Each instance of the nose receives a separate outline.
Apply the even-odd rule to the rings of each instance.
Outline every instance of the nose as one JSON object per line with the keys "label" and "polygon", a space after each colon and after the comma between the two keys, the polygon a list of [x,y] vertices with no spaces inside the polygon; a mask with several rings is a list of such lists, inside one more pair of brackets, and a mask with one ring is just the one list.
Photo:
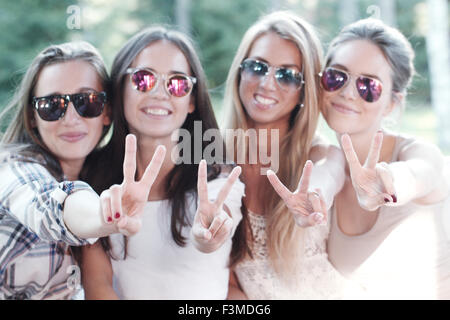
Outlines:
{"label": "nose", "polygon": [[262,77],[260,81],[260,87],[270,91],[273,91],[277,89],[276,81],[275,76],[275,70],[272,68],[270,68],[267,73],[263,76]]}
{"label": "nose", "polygon": [[76,123],[81,120],[81,117],[76,110],[72,102],[69,102],[67,109],[62,119],[61,119],[64,124],[71,124]]}
{"label": "nose", "polygon": [[346,99],[353,100],[357,99],[358,93],[356,90],[356,86],[353,80],[353,79],[350,78],[340,90],[339,94]]}
{"label": "nose", "polygon": [[170,96],[166,89],[165,88],[165,79],[162,78],[158,79],[153,90],[150,91],[150,94],[152,94],[154,98],[164,100],[166,100],[170,98]]}

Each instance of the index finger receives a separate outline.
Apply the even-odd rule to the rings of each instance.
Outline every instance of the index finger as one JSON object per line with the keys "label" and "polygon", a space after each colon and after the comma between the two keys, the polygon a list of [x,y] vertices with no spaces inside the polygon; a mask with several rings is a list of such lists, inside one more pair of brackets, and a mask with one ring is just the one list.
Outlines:
{"label": "index finger", "polygon": [[207,178],[207,167],[206,162],[203,158],[199,163],[198,170],[198,180],[197,184],[198,196],[200,203],[208,202]]}
{"label": "index finger", "polygon": [[166,150],[164,146],[160,145],[159,145],[155,151],[155,152],[141,179],[141,181],[144,185],[146,189],[150,189],[154,182],[159,172],[165,157]]}
{"label": "index finger", "polygon": [[379,160],[381,148],[382,146],[383,137],[383,133],[380,131],[375,134],[375,135],[372,140],[372,141],[368,156],[366,160],[366,164],[369,168],[374,169]]}
{"label": "index finger", "polygon": [[241,168],[242,167],[238,166],[234,168],[233,168],[226,182],[220,191],[216,200],[215,203],[218,207],[222,206],[232,187],[235,182],[238,178],[241,173]]}
{"label": "index finger", "polygon": [[269,181],[279,196],[285,201],[292,195],[291,191],[281,182],[277,176],[272,170],[268,170],[267,173],[267,177]]}
{"label": "index finger", "polygon": [[348,134],[344,134],[341,138],[342,148],[344,152],[346,158],[351,172],[354,171],[361,169],[362,167],[356,154],[352,145],[351,139],[350,138]]}
{"label": "index finger", "polygon": [[134,181],[135,177],[136,169],[136,152],[137,148],[136,143],[136,138],[133,134],[129,134],[126,136],[125,147],[125,152],[123,165],[123,169],[124,181],[128,182],[133,181]]}
{"label": "index finger", "polygon": [[313,165],[312,161],[308,160],[307,160],[304,167],[300,180],[299,185],[299,192],[302,193],[306,193],[308,190],[311,173],[312,173]]}

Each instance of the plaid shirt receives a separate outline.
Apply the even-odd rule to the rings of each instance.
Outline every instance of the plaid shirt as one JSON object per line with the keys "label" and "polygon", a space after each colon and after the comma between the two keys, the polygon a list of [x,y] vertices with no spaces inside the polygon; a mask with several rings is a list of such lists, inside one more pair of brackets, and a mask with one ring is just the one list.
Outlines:
{"label": "plaid shirt", "polygon": [[69,253],[69,246],[77,246],[84,245],[93,241],[78,238],[69,231],[63,221],[63,204],[67,196],[76,191],[84,189],[92,189],[85,183],[80,181],[72,182],[65,181],[60,183],[40,164],[36,162],[28,162],[20,156],[7,154],[0,157],[0,299],[52,299],[69,298],[76,293],[68,283],[68,279],[75,263]]}

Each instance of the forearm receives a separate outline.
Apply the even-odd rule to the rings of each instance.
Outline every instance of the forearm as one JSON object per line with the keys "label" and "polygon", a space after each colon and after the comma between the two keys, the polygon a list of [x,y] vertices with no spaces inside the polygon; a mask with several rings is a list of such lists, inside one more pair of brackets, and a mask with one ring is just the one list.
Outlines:
{"label": "forearm", "polygon": [[98,300],[102,299],[109,300],[117,300],[118,297],[113,288],[113,271],[109,256],[104,250],[99,240],[95,244],[82,247],[81,271],[82,277],[82,283],[85,293],[85,299],[90,300]]}
{"label": "forearm", "polygon": [[442,200],[448,193],[448,187],[444,178],[442,166],[437,165],[433,166],[424,160],[420,159],[414,159],[410,160],[394,162],[387,165],[392,175],[396,199],[397,200],[396,205],[402,205],[414,200],[424,198],[429,198],[433,203]]}
{"label": "forearm", "polygon": [[99,196],[94,192],[87,190],[81,190],[68,196],[65,201],[63,214],[65,226],[75,235],[81,238],[87,239],[88,238],[96,238],[106,236],[110,234],[119,232],[117,228],[116,224],[107,224],[104,220],[102,213]]}
{"label": "forearm", "polygon": [[320,190],[324,198],[327,208],[330,209],[333,203],[335,195],[342,189],[345,181],[345,173],[344,158],[340,155],[335,154],[333,155],[321,160],[314,164],[311,175],[309,187],[309,191]]}
{"label": "forearm", "polygon": [[93,282],[92,282],[88,285],[83,284],[84,289],[85,293],[85,299],[88,300],[119,300],[119,299],[116,293],[111,285],[108,285],[103,282],[97,281]]}

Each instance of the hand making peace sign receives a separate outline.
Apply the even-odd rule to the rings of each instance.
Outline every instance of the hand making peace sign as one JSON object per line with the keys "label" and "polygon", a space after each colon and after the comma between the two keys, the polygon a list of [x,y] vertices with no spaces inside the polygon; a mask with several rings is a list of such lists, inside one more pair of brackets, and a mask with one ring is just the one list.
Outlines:
{"label": "hand making peace sign", "polygon": [[365,164],[361,165],[354,149],[350,138],[348,134],[344,134],[341,138],[342,147],[349,166],[350,174],[353,186],[356,192],[358,201],[361,207],[366,210],[373,211],[377,209],[382,205],[388,202],[397,202],[395,192],[392,175],[386,162],[378,162],[379,160],[383,137],[383,133],[380,131],[374,136]]}
{"label": "hand making peace sign", "polygon": [[234,183],[238,178],[241,172],[241,167],[237,166],[230,173],[226,182],[220,191],[215,201],[211,202],[208,197],[207,178],[207,165],[205,160],[201,160],[199,164],[198,173],[198,194],[199,202],[192,229],[192,234],[197,248],[203,252],[212,252],[219,248],[227,239],[233,226],[232,218],[223,210],[223,205]]}
{"label": "hand making peace sign", "polygon": [[165,146],[158,146],[140,181],[135,181],[136,167],[136,153],[137,149],[135,136],[131,134],[126,136],[125,154],[123,168],[124,179],[121,185],[114,185],[103,192],[100,197],[102,206],[103,217],[107,223],[116,223],[120,232],[128,236],[135,234],[140,230],[141,224],[141,217],[143,209],[148,200],[150,190],[158,174],[164,159],[166,151]]}
{"label": "hand making peace sign", "polygon": [[309,192],[308,190],[310,178],[313,167],[313,164],[309,159],[305,164],[299,184],[297,189],[293,192],[286,188],[273,171],[269,170],[267,173],[267,177],[275,190],[282,199],[290,211],[293,215],[297,225],[301,227],[308,227],[313,225],[326,223],[327,217],[327,210],[325,202],[319,188],[314,192]]}

